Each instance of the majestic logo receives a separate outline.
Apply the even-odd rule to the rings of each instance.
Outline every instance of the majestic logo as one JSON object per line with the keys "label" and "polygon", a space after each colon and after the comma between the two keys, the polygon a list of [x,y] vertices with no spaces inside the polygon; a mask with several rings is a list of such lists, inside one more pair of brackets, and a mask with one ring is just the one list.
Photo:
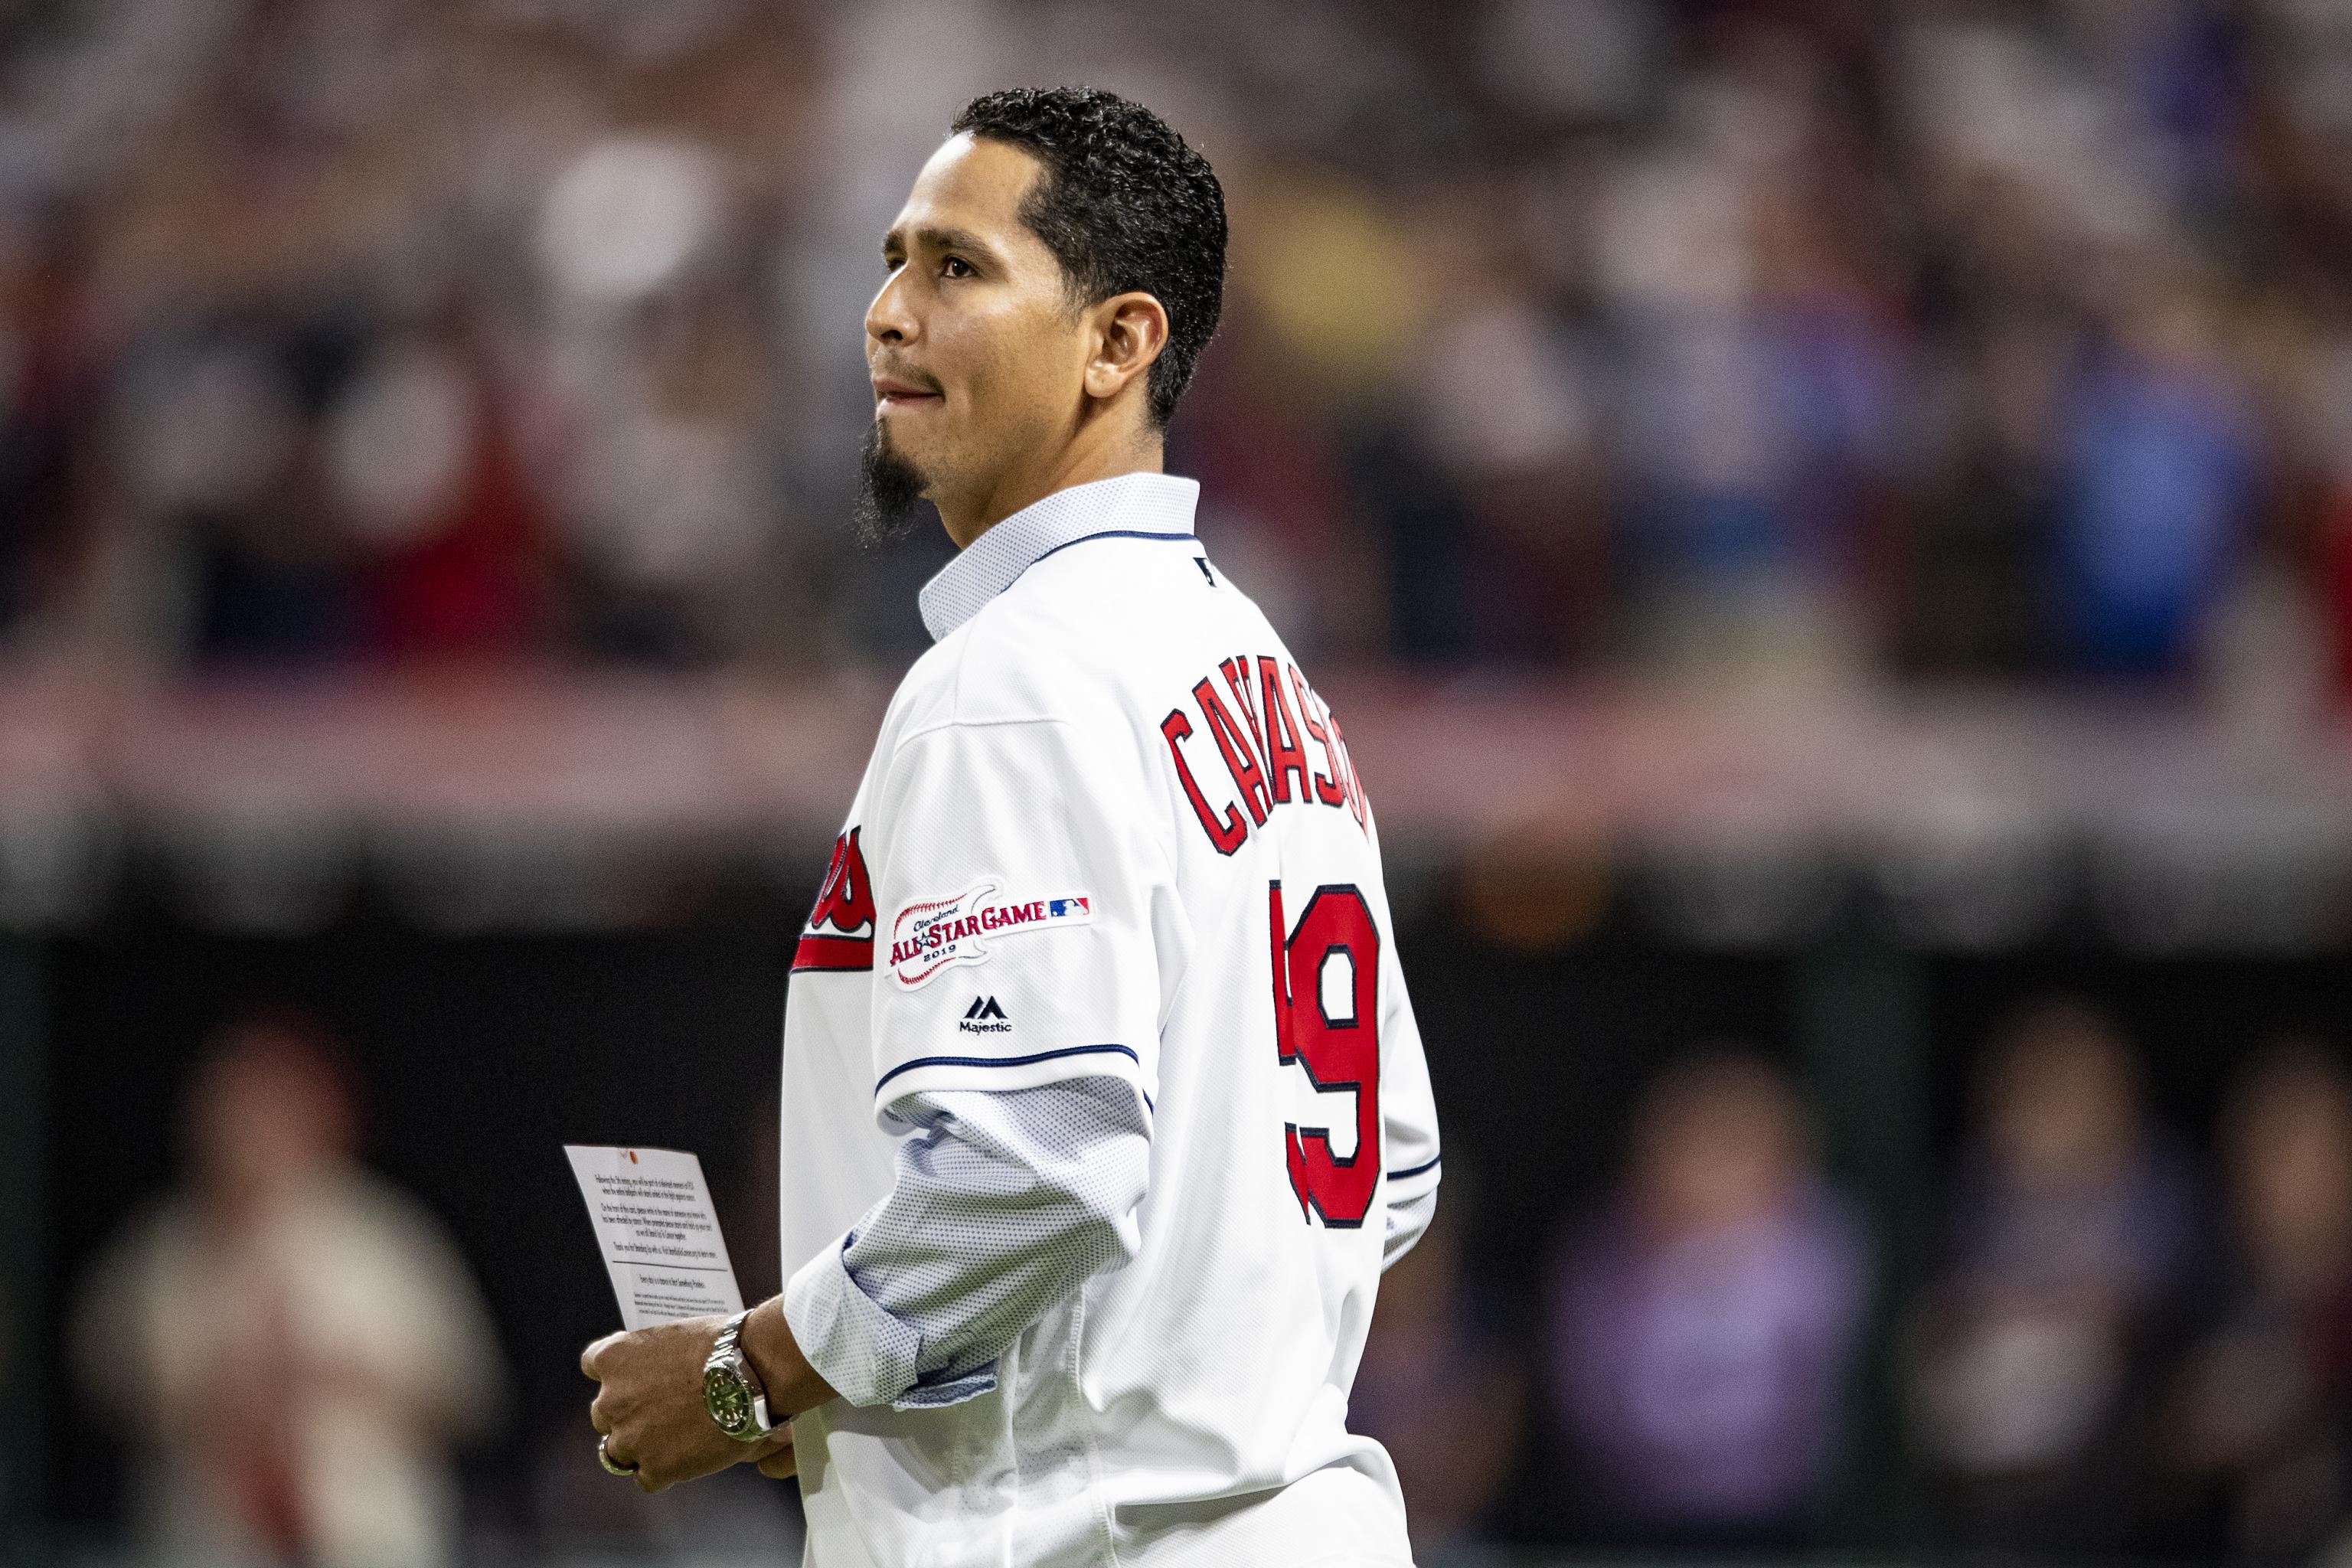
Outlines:
{"label": "majestic logo", "polygon": [[911,902],[897,914],[892,931],[889,963],[898,983],[909,988],[920,985],[940,971],[956,963],[985,962],[991,955],[988,939],[1091,922],[1091,899],[1084,894],[1024,900],[996,898],[997,885],[992,881],[956,897]]}
{"label": "majestic logo", "polygon": [[960,1028],[965,1033],[1009,1033],[1013,1027],[995,996],[976,996],[960,1024]]}
{"label": "majestic logo", "polygon": [[861,829],[854,826],[838,838],[820,893],[795,951],[792,970],[841,970],[871,971],[877,919],[871,884],[859,843]]}

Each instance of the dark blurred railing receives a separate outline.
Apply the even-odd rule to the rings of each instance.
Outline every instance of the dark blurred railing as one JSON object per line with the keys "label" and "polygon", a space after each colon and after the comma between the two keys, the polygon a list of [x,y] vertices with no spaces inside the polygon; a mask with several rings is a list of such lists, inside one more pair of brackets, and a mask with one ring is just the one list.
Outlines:
{"label": "dark blurred railing", "polygon": [[[1999,951],[2084,922],[2131,952],[2309,952],[2342,941],[2352,884],[2352,732],[2337,721],[2130,694],[1575,686],[1396,678],[1360,672],[1324,680],[1375,805],[1393,871],[1501,859],[1520,869],[1604,876],[1668,935],[1709,943],[1785,946],[1858,918],[1906,946]],[[0,922],[28,931],[70,928],[99,914],[126,877],[148,870],[203,921],[231,928],[297,931],[321,922],[362,883],[428,924],[451,928],[623,928],[649,920],[659,891],[716,868],[796,887],[848,805],[892,683],[878,672],[790,686],[535,670],[231,679],[155,687],[56,668],[0,673]]]}

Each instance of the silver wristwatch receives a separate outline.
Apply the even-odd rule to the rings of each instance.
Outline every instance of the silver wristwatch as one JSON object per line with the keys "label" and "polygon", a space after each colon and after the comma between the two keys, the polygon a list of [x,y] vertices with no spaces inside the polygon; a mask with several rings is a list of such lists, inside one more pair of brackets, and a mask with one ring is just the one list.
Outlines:
{"label": "silver wristwatch", "polygon": [[730,1436],[744,1442],[756,1442],[775,1430],[769,1413],[765,1387],[739,1345],[740,1331],[749,1313],[748,1310],[731,1316],[724,1324],[704,1365],[703,1394],[706,1408],[714,1422]]}

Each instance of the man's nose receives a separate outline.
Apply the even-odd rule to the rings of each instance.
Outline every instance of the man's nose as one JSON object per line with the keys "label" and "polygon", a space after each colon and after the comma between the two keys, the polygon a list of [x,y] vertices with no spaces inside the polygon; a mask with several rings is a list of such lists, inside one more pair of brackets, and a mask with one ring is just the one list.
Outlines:
{"label": "man's nose", "polygon": [[914,341],[919,335],[919,325],[912,310],[908,308],[908,290],[905,285],[908,268],[901,267],[887,280],[871,303],[866,316],[865,330],[869,339],[877,342],[901,344]]}

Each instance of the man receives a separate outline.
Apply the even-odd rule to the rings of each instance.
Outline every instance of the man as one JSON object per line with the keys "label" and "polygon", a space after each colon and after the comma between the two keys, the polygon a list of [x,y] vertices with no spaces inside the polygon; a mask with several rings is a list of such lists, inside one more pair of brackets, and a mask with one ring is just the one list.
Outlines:
{"label": "man", "polygon": [[963,552],[925,587],[920,608],[936,640],[894,699],[793,963],[783,1050],[782,1208],[788,1288],[737,1322],[695,1321],[601,1340],[583,1355],[606,1462],[650,1490],[748,1458],[802,1484],[812,1568],[964,1563],[1402,1563],[1410,1560],[1393,1467],[1343,1419],[1381,1270],[1417,1239],[1433,1209],[1439,1158],[1428,1076],[1396,955],[1372,818],[1339,726],[1256,607],[1219,573],[1191,531],[1197,485],[1162,473],[1162,432],[1220,311],[1226,221],[1209,165],[1148,110],[1103,92],[1019,90],[975,100],[924,168],[883,247],[887,277],[865,321],[876,405],[862,525],[886,533],[928,499]]}
{"label": "man", "polygon": [[455,1448],[496,1417],[507,1380],[488,1312],[454,1245],[421,1205],[362,1167],[357,1089],[324,1026],[297,1010],[268,1005],[234,1017],[197,1070],[182,1108],[190,1178],[117,1236],[85,1281],[72,1321],[75,1362],[96,1413],[144,1412],[126,1438],[136,1518],[152,1562],[443,1567],[460,1562]]}

